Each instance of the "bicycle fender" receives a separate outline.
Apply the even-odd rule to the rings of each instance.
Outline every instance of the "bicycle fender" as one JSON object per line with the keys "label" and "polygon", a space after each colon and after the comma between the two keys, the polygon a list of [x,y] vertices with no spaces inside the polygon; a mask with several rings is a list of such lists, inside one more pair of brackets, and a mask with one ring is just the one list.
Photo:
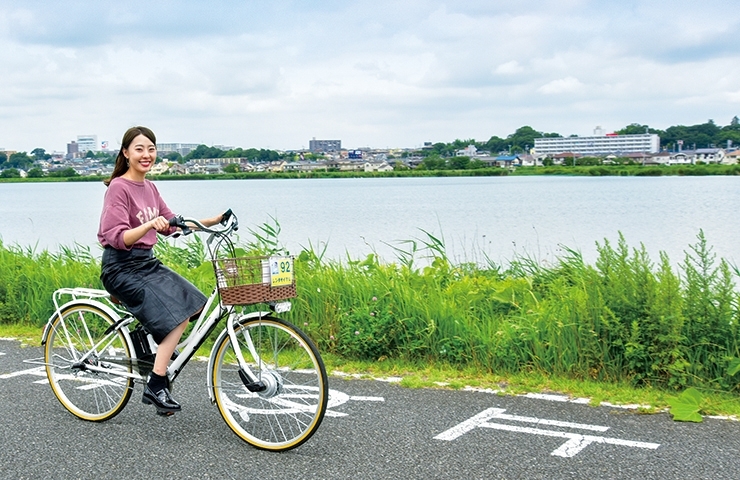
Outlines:
{"label": "bicycle fender", "polygon": [[[227,335],[228,337],[228,328],[224,328],[219,335],[214,343],[214,349],[210,353],[207,371],[207,381],[209,398],[212,404],[216,403],[214,388],[213,368],[215,363],[215,358],[216,354],[215,350],[215,346],[220,344]],[[242,314],[234,315],[233,319],[228,319],[236,325],[243,319],[266,317],[271,316],[271,312],[266,312],[253,312],[246,314]]]}
{"label": "bicycle fender", "polygon": [[213,369],[215,362],[215,358],[216,354],[215,350],[215,346],[220,344],[223,340],[223,337],[228,335],[227,329],[225,327],[217,338],[214,344],[214,348],[209,356],[208,366],[207,371],[207,379],[208,391],[209,399],[212,405],[215,405],[216,401],[214,390],[215,385],[213,375]]}
{"label": "bicycle fender", "polygon": [[[74,299],[62,305],[56,310],[54,312],[47,321],[43,331],[41,345],[44,345],[48,339],[49,332],[54,319],[63,311],[73,305],[85,305],[97,308],[101,310],[112,318],[115,323],[121,321],[121,316],[108,306],[101,302],[87,299]],[[127,328],[122,330],[126,339],[130,346],[132,345],[128,330]]]}

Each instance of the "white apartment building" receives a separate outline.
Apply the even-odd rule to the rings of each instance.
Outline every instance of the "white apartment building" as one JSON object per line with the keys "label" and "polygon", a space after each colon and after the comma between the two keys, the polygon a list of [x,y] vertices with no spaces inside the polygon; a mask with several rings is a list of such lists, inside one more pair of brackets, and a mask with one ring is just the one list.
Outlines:
{"label": "white apartment building", "polygon": [[[621,154],[641,152],[656,153],[660,151],[660,139],[658,134],[647,134],[621,135],[611,134],[582,137],[557,137],[539,138],[534,140],[534,148],[536,155],[552,155],[564,153],[572,153],[584,156],[601,156],[611,154],[617,155]],[[597,126],[596,132],[601,131]]]}
{"label": "white apartment building", "polygon": [[77,148],[79,153],[83,155],[88,151],[98,152],[100,149],[98,145],[98,135],[77,135]]}
{"label": "white apartment building", "polygon": [[183,156],[187,155],[191,150],[195,150],[200,144],[196,143],[156,143],[157,151],[159,155],[164,155],[171,152],[177,152]]}

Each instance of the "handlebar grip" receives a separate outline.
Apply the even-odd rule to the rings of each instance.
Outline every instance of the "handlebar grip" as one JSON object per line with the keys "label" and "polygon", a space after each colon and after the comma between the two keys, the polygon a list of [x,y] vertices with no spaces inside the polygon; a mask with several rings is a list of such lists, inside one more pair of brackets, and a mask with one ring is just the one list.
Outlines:
{"label": "handlebar grip", "polygon": [[182,216],[176,215],[169,220],[169,225],[173,227],[177,227],[181,229],[183,235],[187,235],[193,232],[187,225],[184,221]]}
{"label": "handlebar grip", "polygon": [[228,209],[227,211],[222,214],[222,219],[220,223],[223,225],[226,225],[233,214],[232,209]]}

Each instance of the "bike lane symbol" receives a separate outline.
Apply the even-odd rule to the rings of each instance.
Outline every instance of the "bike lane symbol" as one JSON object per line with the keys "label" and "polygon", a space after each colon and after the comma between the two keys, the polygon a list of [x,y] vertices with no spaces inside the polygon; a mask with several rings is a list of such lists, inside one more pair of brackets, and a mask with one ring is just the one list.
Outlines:
{"label": "bike lane symbol", "polygon": [[538,428],[526,427],[504,423],[495,423],[490,420],[499,420],[551,426],[575,430],[585,430],[599,432],[604,432],[611,427],[583,424],[505,414],[505,409],[495,408],[489,408],[465,421],[434,437],[436,440],[452,441],[476,428],[483,428],[561,438],[567,439],[565,443],[551,453],[551,455],[567,458],[575,456],[590,444],[599,443],[625,446],[634,448],[657,449],[661,444],[618,439],[614,438],[555,430],[547,430]]}

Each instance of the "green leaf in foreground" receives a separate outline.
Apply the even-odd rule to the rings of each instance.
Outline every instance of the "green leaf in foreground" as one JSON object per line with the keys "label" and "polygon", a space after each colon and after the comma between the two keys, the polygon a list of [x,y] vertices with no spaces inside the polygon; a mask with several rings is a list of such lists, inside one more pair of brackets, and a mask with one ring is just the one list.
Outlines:
{"label": "green leaf in foreground", "polygon": [[740,358],[733,358],[728,367],[727,371],[728,375],[732,376],[740,372]]}
{"label": "green leaf in foreground", "polygon": [[679,396],[668,401],[671,406],[670,412],[673,417],[674,421],[698,422],[702,422],[702,417],[699,413],[700,408],[699,405],[702,399],[701,393],[696,388],[690,388],[686,390]]}

